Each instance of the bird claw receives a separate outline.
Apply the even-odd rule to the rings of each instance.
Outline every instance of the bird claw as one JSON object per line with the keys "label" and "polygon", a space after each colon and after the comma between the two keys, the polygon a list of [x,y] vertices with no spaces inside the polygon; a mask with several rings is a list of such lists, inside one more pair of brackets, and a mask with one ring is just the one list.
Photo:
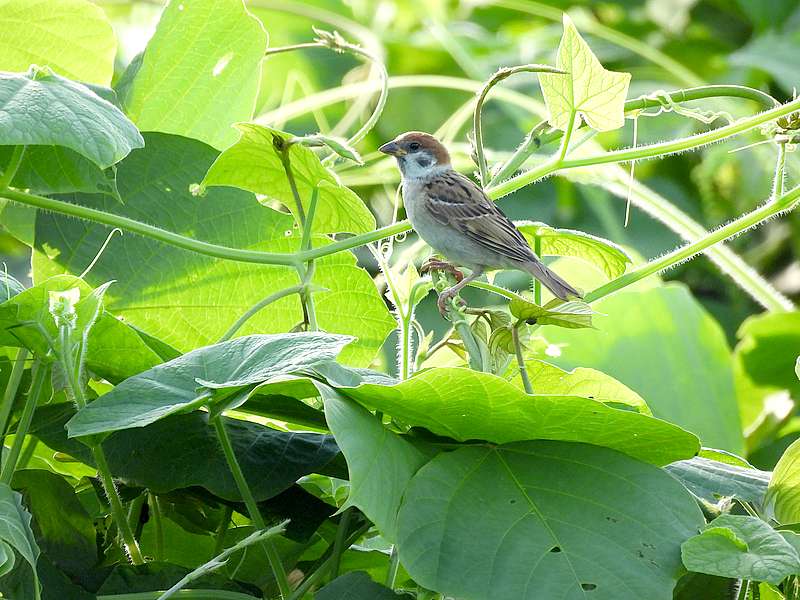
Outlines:
{"label": "bird claw", "polygon": [[442,271],[453,275],[457,282],[461,282],[464,278],[464,274],[451,263],[441,260],[433,258],[429,258],[420,268],[420,273],[423,274],[427,273],[433,270]]}
{"label": "bird claw", "polygon": [[445,316],[447,311],[447,302],[451,300],[456,300],[460,306],[466,306],[466,302],[460,298],[456,298],[457,292],[453,293],[452,288],[443,291],[439,294],[437,302],[437,306],[439,311],[442,316]]}

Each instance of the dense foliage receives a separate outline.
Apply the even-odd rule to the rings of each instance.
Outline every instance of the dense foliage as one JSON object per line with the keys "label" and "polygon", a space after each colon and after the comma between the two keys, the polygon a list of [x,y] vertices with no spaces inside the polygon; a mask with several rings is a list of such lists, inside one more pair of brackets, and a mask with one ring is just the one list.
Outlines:
{"label": "dense foliage", "polygon": [[[3,598],[101,600],[282,598],[288,600],[460,599],[709,600],[800,599],[800,416],[800,331],[797,218],[799,109],[795,2],[654,2],[561,7],[526,1],[449,2],[222,0],[131,1],[0,0],[0,214],[7,264],[0,276],[0,433],[4,441],[0,474],[0,592]],[[474,176],[513,218],[536,252],[586,294],[564,303],[516,272],[477,281],[439,316],[434,296],[453,282],[448,271],[418,271],[429,251],[404,221],[396,167],[376,146],[408,128],[434,131],[452,150],[457,168]]]}

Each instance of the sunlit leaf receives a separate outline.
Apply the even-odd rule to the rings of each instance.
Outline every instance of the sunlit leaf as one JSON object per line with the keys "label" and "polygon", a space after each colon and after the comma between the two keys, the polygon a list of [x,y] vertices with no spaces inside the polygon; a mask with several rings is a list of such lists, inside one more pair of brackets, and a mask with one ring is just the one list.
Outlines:
{"label": "sunlit leaf", "polygon": [[354,162],[359,165],[363,165],[364,162],[360,154],[343,139],[318,133],[294,139],[295,142],[308,147],[318,147],[323,146],[328,148],[341,157]]}
{"label": "sunlit leaf", "polygon": [[590,127],[600,131],[608,131],[622,127],[624,123],[624,106],[631,77],[629,73],[612,72],[604,69],[587,44],[580,35],[569,17],[565,14],[563,19],[564,31],[557,55],[556,67],[568,73],[567,75],[539,73],[543,96],[549,112],[549,122],[553,127],[563,130],[567,129],[571,120],[575,118],[575,126],[579,125],[582,117]]}
{"label": "sunlit leaf", "polygon": [[800,558],[794,548],[776,531],[758,517],[725,514],[713,520],[703,532],[687,540],[682,544],[681,552],[684,565],[692,571],[733,578],[749,579],[777,584],[788,575],[800,572]]}
{"label": "sunlit leaf", "polygon": [[[203,181],[203,186],[233,186],[263,195],[286,206],[299,222],[297,205],[281,159],[281,149],[292,138],[290,134],[252,123],[242,123],[236,126],[243,133],[238,142],[223,152],[212,165]],[[340,184],[334,174],[324,167],[312,150],[300,144],[292,144],[289,149],[288,156],[304,211],[307,215],[314,187],[318,187],[318,199],[313,222],[313,231],[319,233],[336,233],[343,232],[360,233],[373,230],[375,226],[375,219],[359,197],[350,189]]]}
{"label": "sunlit leaf", "polygon": [[618,277],[624,273],[627,265],[631,263],[631,259],[624,250],[612,242],[580,231],[553,228],[543,223],[536,223],[516,222],[517,226],[533,248],[538,238],[542,256],[572,256],[586,261],[596,266],[610,279]]}
{"label": "sunlit leaf", "polygon": [[122,101],[127,113],[141,130],[173,133],[201,140],[219,149],[227,147],[237,139],[237,133],[230,127],[233,123],[248,120],[252,117],[258,92],[261,72],[261,63],[267,44],[267,35],[260,21],[249,14],[242,0],[194,0],[180,2],[176,0],[168,3],[141,59],[131,66],[135,72],[128,74]]}
{"label": "sunlit leaf", "polygon": [[769,483],[766,502],[772,515],[780,523],[787,524],[800,522],[800,440],[796,440],[785,451],[776,465]]}
{"label": "sunlit leaf", "polygon": [[142,147],[144,142],[137,129],[119,109],[84,86],[54,74],[47,69],[35,67],[25,74],[0,73],[0,104],[3,108],[4,117],[0,122],[0,145],[47,145],[67,147],[86,157],[100,167],[105,168],[121,160],[133,149]]}
{"label": "sunlit leaf", "polygon": [[704,523],[695,501],[674,479],[661,470],[611,450],[570,443],[541,441],[516,443],[497,447],[471,446],[440,454],[415,474],[404,496],[398,519],[398,546],[402,563],[417,583],[452,596],[474,600],[559,598],[610,600],[669,600],[681,569],[678,550],[682,541]]}
{"label": "sunlit leaf", "polygon": [[665,469],[679,479],[685,486],[697,496],[713,503],[717,502],[722,498],[727,497],[755,503],[759,506],[763,504],[770,478],[770,473],[753,468],[747,468],[723,463],[698,456],[690,459],[676,462],[666,466]]}
{"label": "sunlit leaf", "polygon": [[592,317],[595,313],[589,305],[580,301],[573,301],[565,302],[556,298],[541,306],[530,300],[518,296],[510,301],[509,308],[512,314],[519,319],[526,320],[529,324],[550,325],[571,329],[592,328]]}
{"label": "sunlit leaf", "polygon": [[55,73],[79,81],[107,85],[111,82],[117,43],[112,27],[101,7],[87,0],[0,0],[0,31],[4,32],[0,40],[0,71],[25,71],[33,64],[50,67]]}
{"label": "sunlit leaf", "polygon": [[[539,359],[530,359],[525,362],[530,379],[535,383],[535,392],[544,395],[566,395],[587,397],[619,408],[627,406],[638,412],[648,415],[652,414],[645,401],[634,391],[612,377],[594,369],[579,367],[569,372]],[[518,373],[514,379],[514,383],[522,385]],[[511,372],[517,372],[518,368],[511,366]]]}
{"label": "sunlit leaf", "polygon": [[613,448],[641,460],[660,465],[693,456],[700,450],[697,438],[679,427],[640,413],[612,408],[602,402],[583,397],[564,395],[528,395],[523,390],[496,376],[463,368],[437,368],[421,372],[410,379],[393,385],[363,384],[356,388],[340,388],[340,392],[371,408],[381,411],[409,425],[423,427],[439,435],[450,437],[460,441],[481,439],[497,443],[541,439],[572,441]]}

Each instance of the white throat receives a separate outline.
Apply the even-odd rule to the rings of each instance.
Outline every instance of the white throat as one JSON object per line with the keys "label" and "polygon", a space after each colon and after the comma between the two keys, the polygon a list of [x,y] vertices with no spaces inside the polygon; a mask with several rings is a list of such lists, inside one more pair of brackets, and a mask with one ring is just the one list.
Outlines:
{"label": "white throat", "polygon": [[422,166],[414,159],[406,159],[399,164],[403,180],[415,180],[426,179],[449,169],[449,165],[440,165],[434,162],[430,165]]}

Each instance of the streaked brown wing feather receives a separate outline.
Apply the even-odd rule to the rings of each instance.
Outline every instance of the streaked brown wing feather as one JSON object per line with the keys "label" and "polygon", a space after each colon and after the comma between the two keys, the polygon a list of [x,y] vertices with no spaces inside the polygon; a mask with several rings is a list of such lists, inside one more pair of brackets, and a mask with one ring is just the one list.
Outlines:
{"label": "streaked brown wing feather", "polygon": [[433,179],[425,185],[430,214],[440,223],[456,228],[484,248],[514,261],[525,262],[536,259],[526,240],[513,224],[476,184],[466,177],[454,171],[448,171]]}

